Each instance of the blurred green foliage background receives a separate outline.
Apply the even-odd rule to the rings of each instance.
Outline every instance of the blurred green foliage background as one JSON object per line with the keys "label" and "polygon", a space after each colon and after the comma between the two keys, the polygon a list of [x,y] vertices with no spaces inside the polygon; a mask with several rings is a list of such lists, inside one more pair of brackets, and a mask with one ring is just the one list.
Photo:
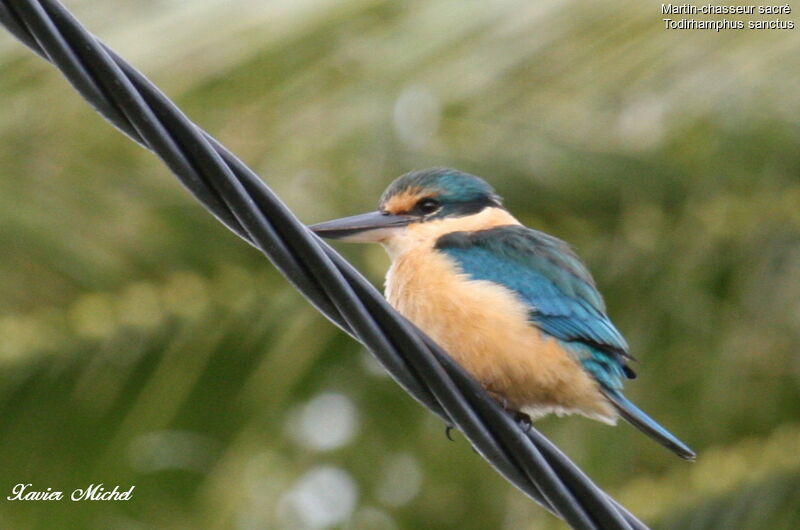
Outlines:
{"label": "blurred green foliage background", "polygon": [[[658,4],[603,1],[327,0],[275,1],[73,0],[66,3],[88,27],[155,81],[201,125],[249,163],[304,221],[313,222],[370,209],[392,178],[411,169],[445,164],[488,178],[523,222],[570,241],[593,270],[616,323],[632,345],[640,378],[627,386],[631,397],[700,453],[694,465],[679,460],[625,424],[615,429],[580,418],[546,419],[537,424],[604,488],[657,529],[787,529],[800,527],[800,79],[798,31],[665,31]],[[233,236],[197,205],[153,156],[114,131],[83,102],[55,70],[5,35],[0,33],[0,513],[0,528],[181,529],[209,528],[486,529],[563,528],[562,524],[507,484],[458,437],[450,443],[440,422],[405,395],[362,350],[313,310],[258,253]],[[4,500],[16,483],[67,491],[98,482],[136,488],[131,502],[13,502]],[[388,262],[380,248],[340,248],[378,286]]]}

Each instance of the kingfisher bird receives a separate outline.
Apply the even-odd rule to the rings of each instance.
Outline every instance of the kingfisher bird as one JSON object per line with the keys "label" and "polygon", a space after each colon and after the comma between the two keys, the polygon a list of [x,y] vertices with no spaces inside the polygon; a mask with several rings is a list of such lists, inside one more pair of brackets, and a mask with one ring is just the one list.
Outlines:
{"label": "kingfisher bird", "polygon": [[621,417],[684,459],[693,460],[696,453],[628,400],[622,393],[623,379],[636,377],[628,363],[633,360],[626,341],[607,315],[605,304],[587,268],[565,242],[545,233],[524,226],[506,209],[492,187],[483,179],[448,167],[409,172],[393,181],[381,196],[378,211],[315,224],[310,227],[319,236],[351,242],[376,242],[383,245],[392,260],[384,282],[387,302],[428,335],[481,384],[490,395],[516,416],[531,421],[548,414],[579,414],[613,425]]}

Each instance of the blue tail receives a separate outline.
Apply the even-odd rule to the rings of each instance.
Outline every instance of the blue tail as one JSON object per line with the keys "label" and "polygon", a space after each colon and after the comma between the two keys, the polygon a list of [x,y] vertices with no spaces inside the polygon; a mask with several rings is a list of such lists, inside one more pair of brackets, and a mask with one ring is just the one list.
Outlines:
{"label": "blue tail", "polygon": [[665,447],[669,449],[682,458],[694,461],[697,455],[687,446],[646,414],[626,398],[619,392],[605,388],[601,385],[602,392],[615,408],[621,417]]}

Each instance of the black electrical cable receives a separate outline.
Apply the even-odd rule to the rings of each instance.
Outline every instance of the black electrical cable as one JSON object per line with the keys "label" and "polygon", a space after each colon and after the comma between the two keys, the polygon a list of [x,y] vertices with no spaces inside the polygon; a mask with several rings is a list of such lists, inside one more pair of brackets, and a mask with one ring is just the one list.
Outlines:
{"label": "black electrical cable", "polygon": [[449,424],[457,426],[486,460],[515,486],[576,529],[646,529],[645,525],[603,492],[562,453],[534,428],[523,429],[484,392],[482,388],[428,337],[392,309],[374,287],[328,245],[311,233],[253,172],[223,146],[189,120],[179,109],[141,74],[83,28],[57,0],[0,0],[0,22],[25,45],[60,69],[67,79],[103,116],[132,139],[157,154],[189,190],[223,224],[265,254],[285,277],[325,316],[356,339],[363,343],[407,392]]}

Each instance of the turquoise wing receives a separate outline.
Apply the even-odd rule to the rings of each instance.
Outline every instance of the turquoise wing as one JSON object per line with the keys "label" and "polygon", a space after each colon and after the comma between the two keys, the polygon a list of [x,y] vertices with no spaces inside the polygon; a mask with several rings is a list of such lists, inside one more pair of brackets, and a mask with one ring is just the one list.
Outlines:
{"label": "turquoise wing", "polygon": [[604,303],[589,272],[565,242],[544,233],[521,226],[504,226],[475,232],[456,232],[440,237],[435,248],[454,259],[462,271],[473,279],[495,282],[513,291],[530,307],[530,320],[544,332],[561,341],[601,385],[610,390],[620,389],[623,377],[633,378],[635,374],[625,363],[632,357],[628,354],[628,344],[606,315]]}
{"label": "turquoise wing", "polygon": [[628,353],[628,345],[606,314],[604,303],[587,269],[564,242],[546,234],[520,226],[504,226],[482,231],[450,233],[440,238],[435,245],[437,249],[454,259],[463,272],[474,279],[495,282],[515,292],[530,309],[530,320],[543,332],[560,340],[581,364],[599,383],[602,392],[622,417],[657,441],[683,458],[694,460],[695,452],[624,397],[621,392],[624,377],[633,378],[636,374],[625,364],[632,358]]}

